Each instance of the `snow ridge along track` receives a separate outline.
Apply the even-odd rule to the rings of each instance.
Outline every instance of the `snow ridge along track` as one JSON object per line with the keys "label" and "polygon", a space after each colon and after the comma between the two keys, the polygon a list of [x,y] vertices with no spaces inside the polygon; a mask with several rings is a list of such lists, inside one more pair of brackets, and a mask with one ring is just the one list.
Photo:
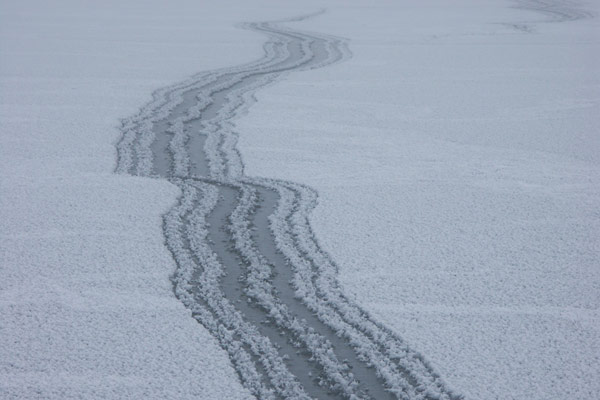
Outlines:
{"label": "snow ridge along track", "polygon": [[263,33],[269,38],[264,47],[264,57],[248,64],[201,73],[183,82],[154,92],[153,100],[136,115],[123,121],[123,136],[118,145],[118,173],[166,179],[180,188],[182,193],[177,205],[164,217],[164,235],[177,267],[172,279],[176,296],[192,311],[192,315],[212,333],[228,353],[243,384],[259,399],[458,399],[418,352],[412,350],[395,334],[376,322],[344,296],[336,280],[337,267],[327,254],[320,249],[309,224],[309,214],[316,203],[317,193],[304,185],[270,179],[246,177],[236,145],[237,137],[232,121],[253,103],[255,92],[287,73],[323,67],[348,58],[350,53],[343,39],[325,35],[292,30],[279,24],[309,18],[313,14],[283,21],[243,24],[244,28]]}

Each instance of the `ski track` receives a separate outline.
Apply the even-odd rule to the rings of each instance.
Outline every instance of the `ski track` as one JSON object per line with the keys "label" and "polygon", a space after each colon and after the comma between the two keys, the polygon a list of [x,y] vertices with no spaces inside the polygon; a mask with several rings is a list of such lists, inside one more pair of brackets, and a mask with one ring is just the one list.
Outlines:
{"label": "ski track", "polygon": [[364,311],[345,297],[337,282],[337,266],[319,246],[309,224],[309,216],[317,201],[317,195],[311,188],[291,182],[245,176],[240,155],[236,147],[237,135],[232,121],[247,111],[254,101],[254,93],[287,73],[323,67],[350,58],[350,53],[344,40],[326,35],[292,30],[280,24],[309,18],[319,13],[281,21],[244,24],[243,28],[263,33],[268,37],[262,59],[243,65],[200,73],[178,84],[156,91],[152,100],[136,115],[123,121],[122,138],[118,145],[118,173],[165,179],[179,187],[182,193],[176,205],[164,216],[163,227],[167,245],[178,265],[172,279],[176,296],[191,310],[193,317],[213,334],[228,353],[243,385],[259,399],[441,399],[458,399],[420,354],[412,350],[394,333],[375,321]]}
{"label": "ski track", "polygon": [[543,20],[530,21],[517,24],[506,24],[516,29],[526,33],[532,33],[534,30],[534,25],[538,23],[555,22],[567,22],[585,19],[594,18],[594,13],[590,11],[583,9],[577,1],[573,0],[516,0],[515,8],[537,12],[545,15],[549,19]]}

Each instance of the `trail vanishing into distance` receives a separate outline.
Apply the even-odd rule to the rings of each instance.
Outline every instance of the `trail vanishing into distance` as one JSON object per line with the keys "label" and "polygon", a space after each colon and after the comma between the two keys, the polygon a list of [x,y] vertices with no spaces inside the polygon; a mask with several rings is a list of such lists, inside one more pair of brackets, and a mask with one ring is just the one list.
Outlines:
{"label": "trail vanishing into distance", "polygon": [[551,23],[562,22],[568,22],[583,19],[594,18],[594,13],[581,7],[577,1],[569,0],[515,0],[515,8],[537,12],[544,15],[547,19],[516,23],[506,24],[522,32],[531,33],[535,24],[553,22]]}
{"label": "trail vanishing into distance", "polygon": [[377,322],[345,297],[337,283],[337,266],[319,246],[309,224],[309,216],[318,196],[311,188],[292,182],[246,176],[236,145],[238,135],[232,122],[253,103],[255,92],[288,73],[322,67],[347,59],[350,53],[344,40],[326,35],[293,30],[280,23],[304,20],[309,15],[283,21],[244,24],[244,28],[267,35],[263,58],[244,65],[200,73],[183,82],[155,92],[153,100],[136,115],[124,121],[122,139],[118,145],[118,173],[165,179],[179,187],[182,193],[177,203],[164,218],[164,235],[177,267],[172,279],[176,296],[191,310],[194,317],[215,336],[229,355],[243,385],[259,399],[457,399],[419,353],[412,350],[394,333]]}

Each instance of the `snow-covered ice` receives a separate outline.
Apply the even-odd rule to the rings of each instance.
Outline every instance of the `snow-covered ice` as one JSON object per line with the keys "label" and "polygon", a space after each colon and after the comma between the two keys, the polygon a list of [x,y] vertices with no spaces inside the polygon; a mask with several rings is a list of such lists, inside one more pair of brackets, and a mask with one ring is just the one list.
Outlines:
{"label": "snow-covered ice", "polygon": [[174,296],[169,278],[175,267],[162,237],[161,218],[179,195],[177,188],[162,181],[113,175],[116,158],[115,144],[120,135],[119,119],[128,116],[149,100],[152,91],[200,70],[244,62],[261,54],[261,39],[233,27],[244,18],[243,9],[237,13],[199,8],[194,2],[120,2],[90,2],[64,1],[51,6],[45,1],[5,1],[0,4],[0,129],[1,197],[0,316],[0,398],[175,398],[251,398],[248,392],[242,388],[225,352]]}
{"label": "snow-covered ice", "polygon": [[264,38],[233,27],[238,22],[288,17],[328,7],[328,13],[290,26],[349,38],[354,58],[329,68],[293,74],[257,94],[258,103],[236,124],[247,175],[285,179],[308,185],[319,191],[319,205],[312,214],[312,225],[322,246],[336,260],[345,292],[424,355],[451,386],[469,399],[594,399],[600,391],[600,238],[600,141],[598,133],[600,109],[600,12],[597,1],[578,2],[595,17],[561,22],[553,15],[512,6],[536,3],[489,0],[397,2],[359,0],[291,3],[226,1],[213,4],[190,1],[79,2],[65,1],[51,7],[39,0],[0,3],[0,221],[0,398],[248,398],[225,353],[174,296],[169,276],[176,269],[162,237],[161,218],[181,193],[165,181],[113,174],[120,119],[131,115],[150,98],[151,92],[202,70],[237,65],[260,57]]}
{"label": "snow-covered ice", "polygon": [[[258,94],[258,104],[238,124],[241,151],[248,175],[268,176],[304,183],[319,191],[319,204],[311,220],[321,244],[338,263],[345,290],[379,320],[385,322],[428,358],[452,387],[473,399],[592,399],[598,395],[600,370],[600,213],[600,119],[600,24],[598,18],[546,24],[551,17],[534,11],[508,8],[515,3],[466,1],[456,2],[427,1],[414,4],[371,3],[368,8],[356,3],[303,23],[297,27],[349,37],[354,58],[345,64],[294,75]],[[598,13],[596,2],[581,6]],[[530,26],[530,34],[511,25]]]}

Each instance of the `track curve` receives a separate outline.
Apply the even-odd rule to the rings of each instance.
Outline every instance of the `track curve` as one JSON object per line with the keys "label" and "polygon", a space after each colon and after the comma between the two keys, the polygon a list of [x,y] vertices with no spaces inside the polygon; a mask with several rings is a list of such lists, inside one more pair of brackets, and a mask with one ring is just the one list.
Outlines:
{"label": "track curve", "polygon": [[594,13],[584,8],[579,2],[572,0],[515,0],[515,4],[514,8],[537,12],[547,17],[542,20],[528,21],[515,24],[515,23],[508,24],[516,29],[526,33],[533,33],[535,24],[544,23],[553,23],[570,22],[585,19],[595,18]]}
{"label": "track curve", "polygon": [[200,73],[181,83],[156,91],[153,100],[132,117],[123,121],[123,136],[118,145],[118,173],[165,179],[179,187],[182,193],[177,205],[165,216],[163,225],[166,242],[178,266],[172,278],[175,295],[192,311],[192,315],[212,333],[228,353],[242,383],[259,399],[458,399],[418,352],[412,350],[394,333],[378,323],[344,296],[337,282],[337,266],[319,246],[310,227],[308,217],[318,198],[315,191],[297,183],[246,176],[236,144],[238,134],[234,130],[233,120],[247,110],[254,101],[254,93],[287,73],[323,67],[348,58],[350,53],[344,40],[333,36],[292,30],[281,23],[309,18],[316,14],[281,21],[244,24],[244,28],[265,34],[268,38],[263,58],[244,65]]}

